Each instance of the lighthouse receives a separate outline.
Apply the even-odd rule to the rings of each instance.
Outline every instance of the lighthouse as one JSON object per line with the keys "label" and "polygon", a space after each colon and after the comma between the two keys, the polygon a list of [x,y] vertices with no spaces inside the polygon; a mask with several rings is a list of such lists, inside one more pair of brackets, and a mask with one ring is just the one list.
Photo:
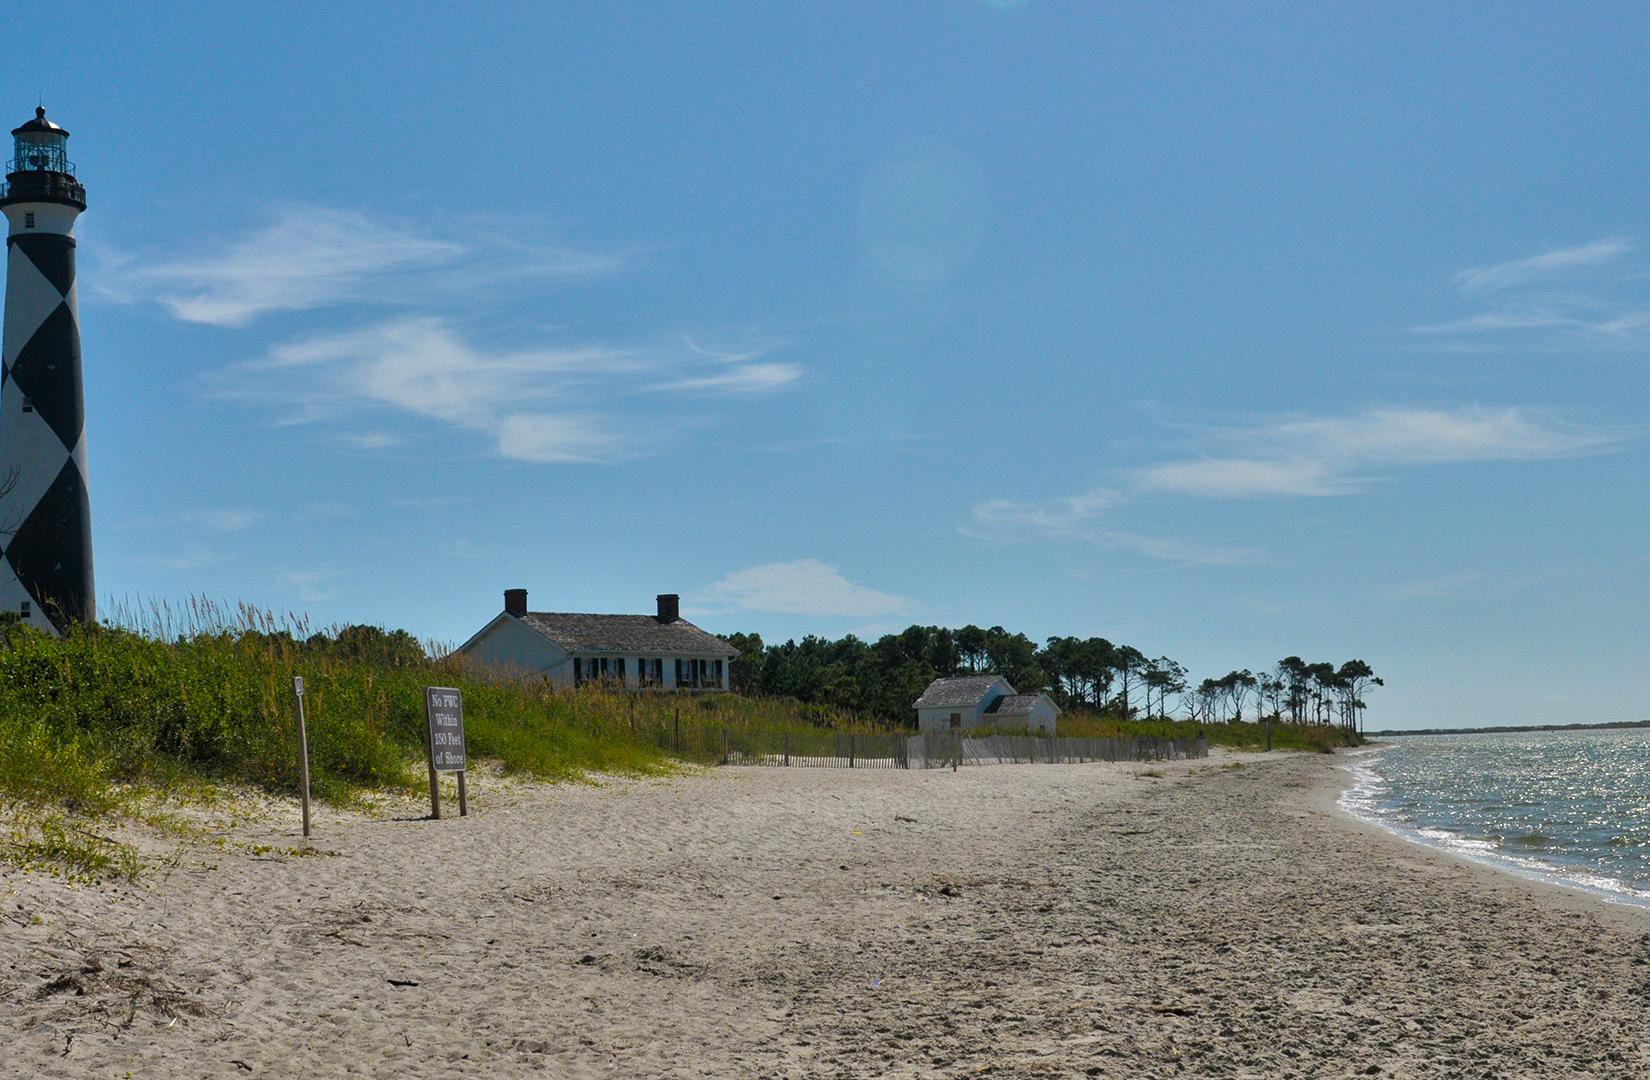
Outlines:
{"label": "lighthouse", "polygon": [[86,207],[84,190],[66,153],[68,131],[47,119],[44,107],[12,133],[15,148],[0,195],[0,208],[7,220],[7,270],[0,375],[0,609],[43,631],[62,634],[72,623],[96,618],[84,431],[81,356],[75,283],[74,221]]}

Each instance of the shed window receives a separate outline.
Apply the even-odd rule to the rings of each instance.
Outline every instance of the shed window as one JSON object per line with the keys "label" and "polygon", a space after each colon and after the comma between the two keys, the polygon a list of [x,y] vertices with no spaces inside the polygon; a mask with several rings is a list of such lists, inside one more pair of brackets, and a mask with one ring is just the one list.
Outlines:
{"label": "shed window", "polygon": [[25,600],[20,603],[20,615],[24,618],[29,618],[32,614],[32,606],[30,601]]}

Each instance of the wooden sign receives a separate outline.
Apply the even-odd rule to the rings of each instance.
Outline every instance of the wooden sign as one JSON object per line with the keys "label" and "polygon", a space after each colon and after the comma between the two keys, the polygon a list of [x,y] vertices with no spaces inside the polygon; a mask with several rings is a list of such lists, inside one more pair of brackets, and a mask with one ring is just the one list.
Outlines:
{"label": "wooden sign", "polygon": [[463,772],[466,768],[461,695],[457,689],[436,687],[429,687],[425,690],[429,740],[433,768],[437,771]]}
{"label": "wooden sign", "polygon": [[429,773],[433,818],[440,819],[439,772],[453,772],[457,773],[460,815],[467,816],[466,761],[461,693],[456,688],[426,687],[425,692]]}

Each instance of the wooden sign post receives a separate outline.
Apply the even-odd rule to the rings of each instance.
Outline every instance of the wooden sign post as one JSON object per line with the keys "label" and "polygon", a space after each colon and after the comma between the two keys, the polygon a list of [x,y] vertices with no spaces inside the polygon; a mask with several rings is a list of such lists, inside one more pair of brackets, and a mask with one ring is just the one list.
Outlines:
{"label": "wooden sign post", "polygon": [[438,774],[442,772],[456,772],[457,778],[460,816],[467,816],[466,763],[461,694],[456,688],[426,687],[425,694],[430,791],[432,804],[432,819],[441,818]]}
{"label": "wooden sign post", "polygon": [[949,724],[952,734],[953,748],[953,772],[956,772],[960,763],[962,748],[962,719],[960,713],[952,713],[949,718]]}
{"label": "wooden sign post", "polygon": [[297,708],[297,720],[302,808],[302,835],[307,838],[311,835],[311,816],[309,766],[307,754],[307,736],[304,709],[304,682],[302,676],[294,676],[293,684]]}

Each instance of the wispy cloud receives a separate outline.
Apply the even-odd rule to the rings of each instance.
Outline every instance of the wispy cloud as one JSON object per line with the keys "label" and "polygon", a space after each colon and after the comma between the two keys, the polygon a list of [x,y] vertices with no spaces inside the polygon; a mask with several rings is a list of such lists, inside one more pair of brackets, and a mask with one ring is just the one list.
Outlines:
{"label": "wispy cloud", "polygon": [[1139,489],[1207,497],[1324,496],[1345,495],[1367,487],[1379,467],[1437,465],[1462,462],[1529,460],[1577,456],[1612,450],[1622,442],[1620,434],[1588,430],[1561,423],[1544,414],[1514,407],[1486,408],[1475,406],[1457,409],[1376,408],[1348,416],[1287,419],[1215,433],[1213,440],[1231,447],[1233,452],[1159,464],[1139,471],[1135,478]]}
{"label": "wispy cloud", "polygon": [[182,321],[229,327],[243,326],[264,314],[368,303],[409,303],[464,285],[473,289],[506,273],[515,278],[579,278],[612,274],[626,263],[624,254],[587,252],[553,246],[535,247],[518,240],[473,232],[462,241],[396,222],[372,218],[358,212],[318,207],[291,207],[279,211],[267,225],[206,253],[182,258],[115,256],[103,277],[105,293],[119,300],[153,300]]}
{"label": "wispy cloud", "polygon": [[366,431],[341,433],[338,437],[344,444],[363,450],[379,450],[388,449],[401,445],[403,440],[400,436],[384,431],[370,430]]}
{"label": "wispy cloud", "polygon": [[1111,488],[1097,487],[1075,495],[1040,501],[1024,501],[999,498],[982,501],[973,507],[972,516],[975,529],[1028,529],[1052,535],[1070,534],[1084,532],[1107,511],[1118,505],[1124,498],[1121,492]]}
{"label": "wispy cloud", "polygon": [[190,543],[166,555],[156,556],[151,560],[166,569],[176,572],[188,572],[198,570],[222,561],[222,557],[216,552],[202,544]]}
{"label": "wispy cloud", "polygon": [[1478,349],[1518,347],[1583,351],[1609,350],[1625,343],[1637,344],[1650,326],[1650,297],[1638,246],[1627,237],[1607,237],[1593,242],[1460,271],[1454,279],[1461,296],[1479,309],[1458,317],[1410,327],[1414,333],[1445,339],[1446,347],[1461,348],[1472,342]]}
{"label": "wispy cloud", "polygon": [[260,520],[264,515],[258,511],[243,509],[219,509],[190,510],[180,516],[184,523],[197,525],[213,530],[227,532],[240,531],[248,528]]}
{"label": "wispy cloud", "polygon": [[[407,317],[337,334],[323,335],[277,345],[257,361],[239,365],[213,378],[221,394],[280,408],[285,423],[331,421],[388,411],[488,434],[503,457],[542,463],[609,461],[645,452],[685,422],[673,415],[643,416],[635,401],[667,388],[677,397],[759,393],[783,388],[801,376],[800,364],[760,359],[762,348],[724,354],[668,343],[620,347],[601,344],[493,349],[471,341],[448,321],[434,317]],[[370,446],[396,436],[373,430]],[[740,375],[754,366],[759,374],[740,383]],[[623,417],[614,406],[627,398]]]}
{"label": "wispy cloud", "polygon": [[1208,545],[1179,538],[1145,535],[1123,527],[1119,520],[1132,504],[1164,495],[1222,499],[1328,497],[1354,494],[1381,480],[1385,470],[1470,462],[1540,460],[1610,452],[1623,444],[1627,435],[1570,426],[1536,410],[1471,406],[1450,410],[1386,407],[1341,416],[1289,417],[1201,433],[1202,451],[1198,456],[1162,462],[1125,474],[1117,485],[1092,488],[1075,495],[1042,500],[989,499],[976,503],[960,531],[981,540],[1012,540],[1026,537],[1091,543],[1181,565],[1254,562],[1263,552],[1253,547]]}
{"label": "wispy cloud", "polygon": [[1130,551],[1161,561],[1184,564],[1236,563],[1250,561],[1260,553],[1255,549],[1211,546],[1181,539],[1146,535],[1106,524],[1107,515],[1127,502],[1128,494],[1114,488],[1098,487],[1075,495],[1043,500],[988,499],[973,506],[971,520],[959,530],[979,540],[1010,540],[1030,535],[1048,539],[1094,543],[1106,547]]}
{"label": "wispy cloud", "polygon": [[911,599],[873,589],[847,580],[836,566],[813,559],[801,559],[792,561],[768,563],[732,572],[690,599],[699,606],[757,612],[828,617],[873,618],[907,612],[913,605]]}
{"label": "wispy cloud", "polygon": [[1577,246],[1549,251],[1533,256],[1462,270],[1456,276],[1456,282],[1463,290],[1471,292],[1492,292],[1581,268],[1594,267],[1615,261],[1635,250],[1635,246],[1624,237],[1612,237]]}
{"label": "wispy cloud", "polygon": [[1229,546],[1205,544],[1180,538],[1143,535],[1125,530],[1109,529],[1100,533],[1100,539],[1110,547],[1130,551],[1160,561],[1188,566],[1199,565],[1233,565],[1255,562],[1265,553],[1261,549],[1250,546]]}
{"label": "wispy cloud", "polygon": [[1206,458],[1161,463],[1142,470],[1137,474],[1138,485],[1144,489],[1205,496],[1240,497],[1338,495],[1351,490],[1351,485],[1322,462],[1296,459],[1234,458]]}
{"label": "wispy cloud", "polygon": [[323,602],[335,595],[336,590],[331,583],[341,575],[330,567],[316,569],[291,570],[281,573],[281,583],[295,590],[300,600],[307,602]]}
{"label": "wispy cloud", "polygon": [[1476,572],[1469,572],[1395,583],[1380,590],[1386,598],[1393,601],[1422,600],[1457,596],[1482,589],[1483,575]]}

